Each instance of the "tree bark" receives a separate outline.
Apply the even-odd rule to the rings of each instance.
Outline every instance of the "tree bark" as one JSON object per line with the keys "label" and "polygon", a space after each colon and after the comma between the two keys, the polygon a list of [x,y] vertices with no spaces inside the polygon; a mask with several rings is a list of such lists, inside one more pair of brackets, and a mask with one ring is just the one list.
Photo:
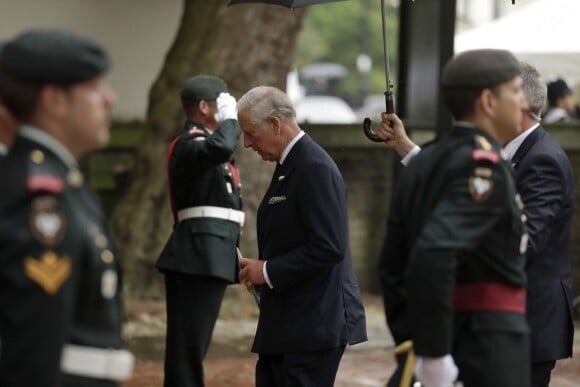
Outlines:
{"label": "tree bark", "polygon": [[[172,219],[167,191],[166,154],[168,145],[174,134],[183,124],[185,118],[181,110],[179,92],[184,81],[197,74],[211,74],[221,77],[227,82],[230,93],[237,98],[252,87],[259,85],[269,85],[284,89],[287,74],[291,66],[293,52],[305,9],[291,10],[281,7],[261,4],[226,7],[223,1],[184,0],[183,17],[174,41],[166,56],[161,72],[151,88],[146,122],[141,142],[136,152],[136,162],[127,189],[112,213],[111,226],[117,242],[119,259],[124,269],[124,293],[129,298],[150,299],[163,298],[163,278],[153,266],[171,231]],[[271,168],[251,151],[240,148],[235,152],[243,185],[244,207],[247,221],[242,231],[241,249],[246,256],[256,257],[255,212],[270,179]]]}

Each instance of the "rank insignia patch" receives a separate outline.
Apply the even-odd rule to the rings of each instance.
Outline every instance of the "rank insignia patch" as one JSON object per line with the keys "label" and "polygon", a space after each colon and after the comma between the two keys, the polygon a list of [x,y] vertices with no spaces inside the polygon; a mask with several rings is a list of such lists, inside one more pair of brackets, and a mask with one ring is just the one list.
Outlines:
{"label": "rank insignia patch", "polygon": [[471,176],[469,182],[469,189],[472,199],[476,202],[481,202],[487,199],[493,190],[493,181],[490,179],[478,176]]}
{"label": "rank insignia patch", "polygon": [[54,197],[47,196],[36,198],[32,204],[32,212],[30,216],[29,222],[32,233],[37,240],[44,246],[49,247],[53,247],[60,243],[64,234],[66,222],[64,215],[57,209],[57,201]]}
{"label": "rank insignia patch", "polygon": [[39,285],[47,293],[52,295],[56,294],[59,289],[66,279],[70,276],[71,268],[71,260],[67,257],[59,258],[54,252],[50,251],[44,253],[40,259],[36,259],[29,257],[25,258],[24,263],[24,270],[27,277]]}

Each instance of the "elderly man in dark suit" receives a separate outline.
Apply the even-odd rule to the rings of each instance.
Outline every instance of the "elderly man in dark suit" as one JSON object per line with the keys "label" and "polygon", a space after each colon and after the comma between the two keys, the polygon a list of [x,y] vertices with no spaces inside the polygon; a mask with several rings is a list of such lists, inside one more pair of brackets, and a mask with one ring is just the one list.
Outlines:
{"label": "elderly man in dark suit", "polygon": [[365,314],[357,281],[353,272],[348,238],[347,195],[345,184],[335,163],[325,151],[300,129],[295,120],[295,111],[289,98],[277,88],[263,86],[252,89],[238,101],[238,116],[244,137],[244,146],[257,152],[263,160],[278,162],[270,185],[258,209],[257,224],[259,259],[241,259],[240,264],[240,280],[248,286],[256,286],[261,300],[259,321],[252,351],[260,354],[256,369],[256,387],[303,386],[329,387],[333,385],[340,360],[347,344],[355,344],[366,340]]}
{"label": "elderly man in dark suit", "polygon": [[568,158],[561,147],[545,130],[539,122],[546,95],[546,87],[536,69],[528,65],[524,65],[522,75],[524,80],[523,87],[529,106],[522,119],[522,133],[506,145],[505,149],[511,159],[519,192],[525,205],[524,213],[527,217],[527,227],[530,238],[528,246],[526,271],[528,276],[527,297],[527,317],[531,330],[532,387],[548,387],[551,373],[555,365],[556,360],[572,356],[573,336],[574,332],[572,303],[573,295],[569,257],[569,243],[575,193],[575,184],[572,169]]}
{"label": "elderly man in dark suit", "polygon": [[[522,117],[520,134],[506,143],[505,150],[514,167],[517,188],[524,204],[529,240],[526,254],[527,258],[526,271],[528,277],[526,305],[526,317],[531,329],[531,381],[533,387],[547,387],[556,360],[572,356],[574,327],[573,322],[571,272],[569,260],[569,242],[574,199],[575,185],[570,162],[560,145],[556,143],[540,124],[540,116],[546,97],[546,87],[536,69],[527,64],[522,64],[523,91],[528,104]],[[384,114],[380,131],[387,144],[402,157],[402,162],[405,166],[421,149],[408,138],[400,120],[393,114]]]}

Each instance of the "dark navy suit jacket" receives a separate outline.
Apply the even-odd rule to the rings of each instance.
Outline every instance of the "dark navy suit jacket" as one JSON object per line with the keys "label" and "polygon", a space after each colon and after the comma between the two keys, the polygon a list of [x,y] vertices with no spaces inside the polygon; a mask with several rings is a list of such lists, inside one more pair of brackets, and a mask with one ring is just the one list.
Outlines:
{"label": "dark navy suit jacket", "polygon": [[270,186],[259,207],[257,215],[257,226],[259,258],[267,261],[267,272],[274,289],[262,284],[258,289],[261,297],[259,321],[252,351],[265,354],[300,353],[331,349],[347,344],[355,344],[367,340],[365,316],[359,287],[353,271],[348,237],[347,198],[346,187],[337,166],[327,153],[306,134],[293,147],[283,164],[277,167]]}
{"label": "dark navy suit jacket", "polygon": [[568,158],[559,144],[540,126],[531,133],[520,146],[512,159],[518,190],[525,205],[524,212],[527,217],[527,226],[530,239],[526,255],[528,260],[527,267],[528,282],[527,293],[527,316],[531,329],[532,362],[550,361],[572,356],[573,329],[571,270],[569,259],[569,241],[575,191],[573,172]]}

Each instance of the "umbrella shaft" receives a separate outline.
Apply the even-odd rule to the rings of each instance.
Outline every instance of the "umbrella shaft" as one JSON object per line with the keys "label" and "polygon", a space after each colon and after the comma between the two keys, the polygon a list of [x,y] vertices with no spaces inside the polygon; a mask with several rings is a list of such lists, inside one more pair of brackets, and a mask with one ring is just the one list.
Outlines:
{"label": "umbrella shaft", "polygon": [[389,74],[390,74],[388,54],[387,26],[386,14],[385,1],[381,0],[382,21],[383,27],[383,34],[384,52],[385,68],[386,86],[386,90],[389,91],[391,87],[390,79]]}

